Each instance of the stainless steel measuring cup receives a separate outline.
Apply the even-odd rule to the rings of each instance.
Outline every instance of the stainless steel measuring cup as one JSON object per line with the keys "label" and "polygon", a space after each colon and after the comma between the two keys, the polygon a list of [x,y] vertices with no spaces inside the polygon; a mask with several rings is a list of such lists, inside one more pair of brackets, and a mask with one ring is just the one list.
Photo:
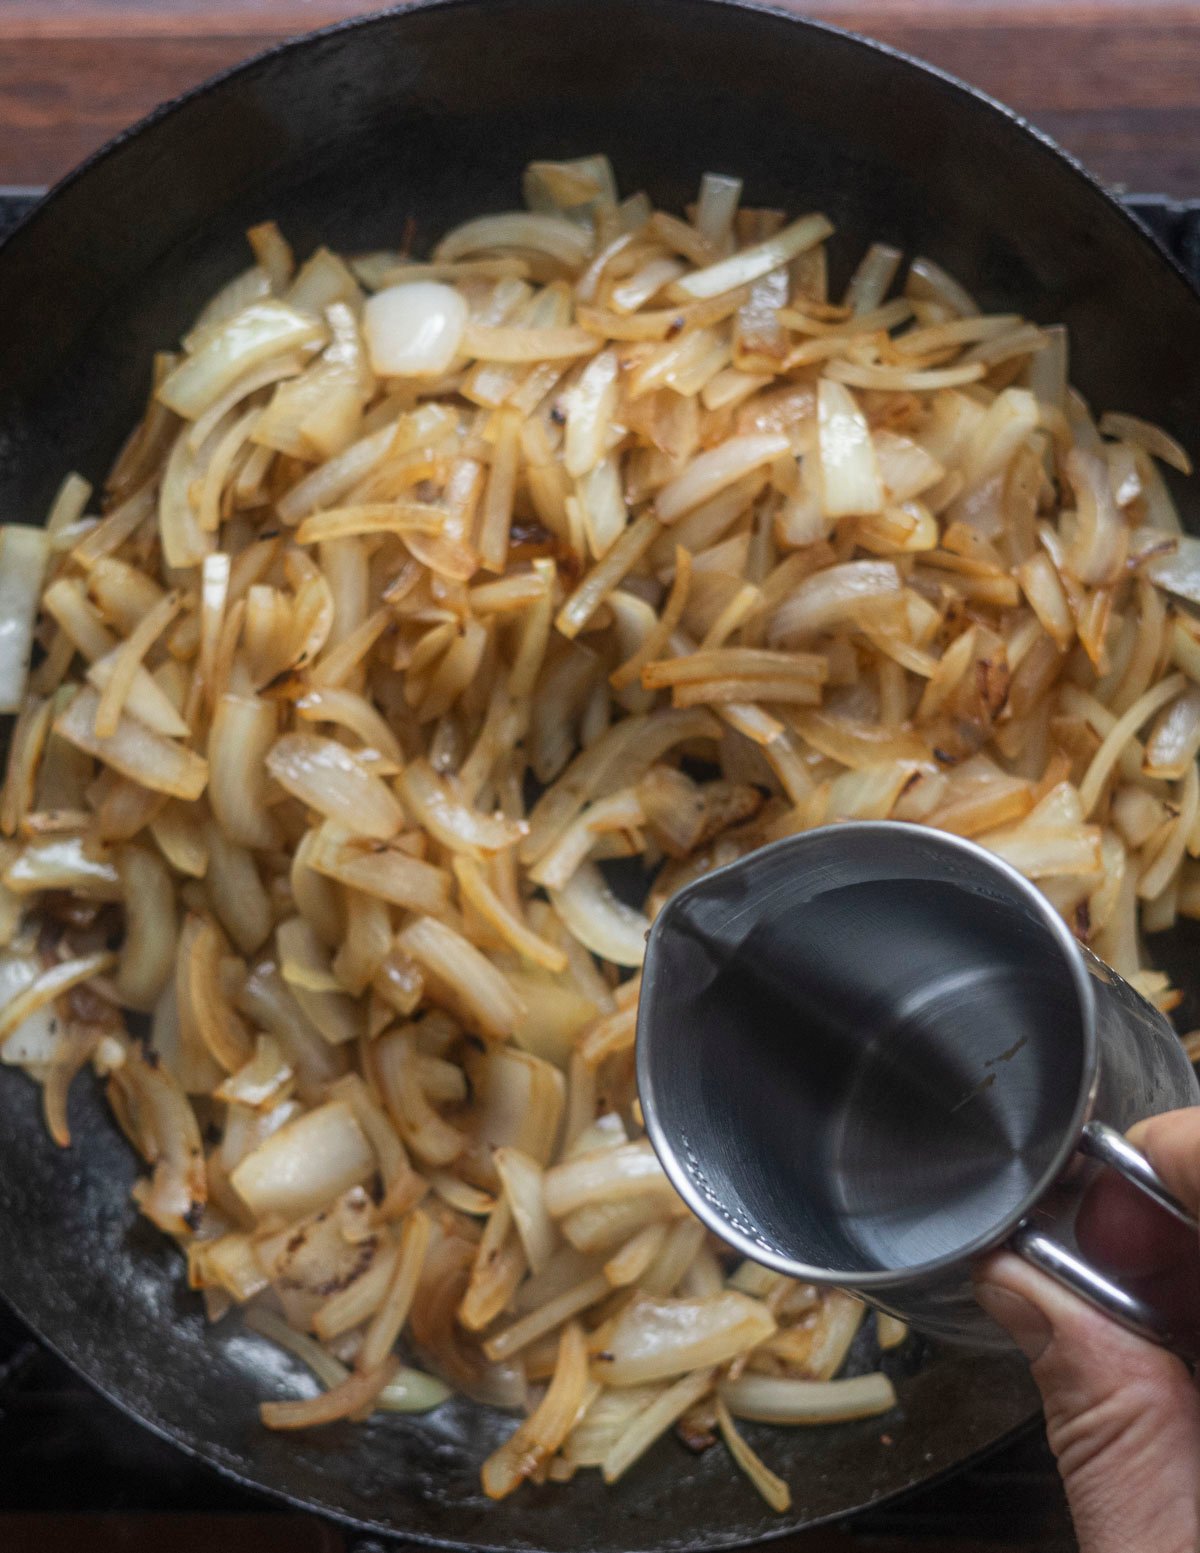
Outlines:
{"label": "stainless steel measuring cup", "polygon": [[707,1226],[745,1255],[798,1279],[846,1287],[929,1333],[998,1349],[1008,1342],[971,1297],[970,1259],[1004,1243],[1127,1326],[1158,1342],[1188,1350],[1194,1340],[1144,1299],[1090,1264],[1074,1239],[1075,1214],[1090,1178],[1107,1165],[1194,1229],[1195,1223],[1121,1133],[1140,1117],[1200,1102],[1200,1086],[1168,1021],[1074,938],[1049,904],[1023,876],[970,841],[916,826],[882,822],[842,824],[788,838],[695,881],[669,900],[650,933],[640,1003],[637,1057],[640,1098],[649,1137],[678,1191]]}

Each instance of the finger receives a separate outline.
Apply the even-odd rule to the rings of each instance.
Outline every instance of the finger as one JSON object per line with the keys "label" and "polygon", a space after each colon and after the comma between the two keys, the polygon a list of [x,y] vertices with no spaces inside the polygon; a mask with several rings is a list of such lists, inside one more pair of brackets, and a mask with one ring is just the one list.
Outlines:
{"label": "finger", "polygon": [[1113,1272],[1159,1272],[1171,1266],[1185,1245],[1198,1240],[1195,1234],[1144,1195],[1124,1177],[1112,1171],[1101,1171],[1086,1191],[1076,1217],[1076,1233],[1081,1249],[1092,1259]]}
{"label": "finger", "polygon": [[1200,1211],[1200,1106],[1156,1115],[1136,1124],[1128,1133],[1129,1140],[1144,1153],[1152,1166],[1188,1210],[1195,1215]]}
{"label": "finger", "polygon": [[1194,1334],[1200,1324],[1200,1237],[1115,1172],[1103,1171],[1089,1186],[1076,1216],[1075,1231],[1079,1249],[1091,1264],[1165,1316],[1173,1330]]}
{"label": "finger", "polygon": [[1082,1553],[1128,1553],[1132,1549],[1181,1550],[1200,1547],[1200,1398],[1182,1361],[1121,1329],[1045,1275],[1010,1253],[999,1253],[980,1266],[975,1291],[982,1307],[1004,1327],[1027,1355],[1045,1406],[1048,1436],[1064,1480]]}

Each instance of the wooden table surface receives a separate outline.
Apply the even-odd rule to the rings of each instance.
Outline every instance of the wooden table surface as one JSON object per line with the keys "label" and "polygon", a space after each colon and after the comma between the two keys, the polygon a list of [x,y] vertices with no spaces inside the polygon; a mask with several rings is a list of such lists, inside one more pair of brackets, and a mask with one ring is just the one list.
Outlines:
{"label": "wooden table surface", "polygon": [[[1002,98],[1054,136],[1112,185],[1145,192],[1200,196],[1200,3],[1161,3],[1157,0],[774,0],[803,12],[874,36],[927,59]],[[147,109],[282,37],[372,10],[370,0],[0,0],[0,183],[35,185],[50,182]]]}

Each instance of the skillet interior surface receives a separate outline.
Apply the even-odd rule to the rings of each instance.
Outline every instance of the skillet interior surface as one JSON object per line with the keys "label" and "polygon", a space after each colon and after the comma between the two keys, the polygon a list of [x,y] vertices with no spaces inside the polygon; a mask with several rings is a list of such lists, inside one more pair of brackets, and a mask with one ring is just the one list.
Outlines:
{"label": "skillet interior surface", "polygon": [[[437,0],[348,25],[272,52],[162,112],[74,175],[0,251],[0,292],[13,301],[0,323],[0,509],[8,519],[37,522],[68,467],[99,478],[143,401],[152,351],[176,339],[207,295],[245,263],[241,230],[274,215],[302,255],[320,241],[349,250],[396,244],[411,219],[418,250],[458,218],[516,204],[525,161],[607,150],[624,191],[647,187],[657,203],[679,209],[707,167],[745,176],[747,203],[826,209],[840,228],[832,250],[843,277],[872,238],[929,254],[973,286],[983,302],[1072,327],[1072,378],[1096,404],[1146,415],[1189,443],[1199,412],[1200,306],[1190,287],[1151,241],[1075,167],[988,100],[889,52],[794,18],[723,0]],[[752,1431],[766,1459],[794,1485],[794,1510],[774,1517],[718,1450],[693,1458],[671,1441],[653,1452],[612,1492],[593,1473],[492,1506],[478,1490],[478,1461],[513,1425],[498,1415],[457,1402],[430,1417],[280,1436],[259,1429],[256,1403],[287,1388],[293,1362],[230,1322],[211,1330],[184,1285],[178,1252],[135,1215],[127,1194],[136,1166],[87,1080],[75,1087],[72,1150],[58,1153],[44,1133],[31,1086],[9,1070],[0,1079],[0,1288],[13,1307],[94,1384],[160,1432],[239,1479],[324,1511],[421,1540],[490,1548],[717,1549],[837,1517],[935,1476],[1002,1438],[1034,1412],[1033,1389],[1019,1361],[939,1351],[901,1363],[901,1416],[813,1431]],[[1194,948],[1178,937],[1157,955],[1189,992],[1183,1018],[1197,1023]]]}

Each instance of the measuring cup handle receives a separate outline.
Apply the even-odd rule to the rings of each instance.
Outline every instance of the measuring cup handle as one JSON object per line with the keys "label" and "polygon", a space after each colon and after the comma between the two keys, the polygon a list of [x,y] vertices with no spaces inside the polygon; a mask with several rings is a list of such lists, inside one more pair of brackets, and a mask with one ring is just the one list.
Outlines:
{"label": "measuring cup handle", "polygon": [[1085,1126],[1079,1146],[1080,1152],[1117,1171],[1177,1219],[1193,1230],[1200,1229],[1198,1221],[1170,1191],[1144,1155],[1114,1128],[1102,1122],[1092,1121]]}
{"label": "measuring cup handle", "polygon": [[[1028,1222],[1020,1225],[1010,1241],[1010,1248],[1129,1330],[1161,1346],[1195,1357],[1197,1350],[1196,1337],[1179,1334],[1167,1316],[1146,1301],[1124,1289],[1089,1264],[1080,1254]],[[1194,1231],[1200,1228],[1195,1217],[1177,1200],[1146,1159],[1119,1132],[1103,1123],[1094,1121],[1086,1125],[1079,1148],[1087,1156],[1118,1171],[1137,1188]]]}

